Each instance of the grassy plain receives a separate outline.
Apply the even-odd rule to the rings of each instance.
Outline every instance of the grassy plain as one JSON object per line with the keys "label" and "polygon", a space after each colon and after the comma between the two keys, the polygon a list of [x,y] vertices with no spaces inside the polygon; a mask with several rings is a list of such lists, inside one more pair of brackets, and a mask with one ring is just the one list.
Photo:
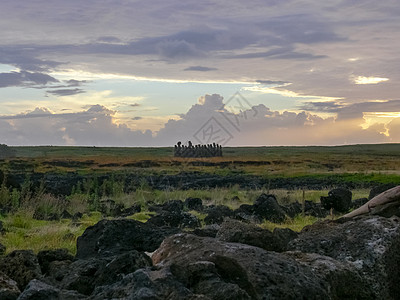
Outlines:
{"label": "grassy plain", "polygon": [[[0,242],[7,247],[7,252],[17,249],[32,249],[36,251],[64,247],[74,253],[76,239],[87,227],[97,222],[102,216],[97,212],[101,199],[111,199],[128,207],[135,204],[141,204],[143,211],[130,217],[144,222],[151,216],[146,210],[149,203],[161,203],[173,199],[184,200],[189,197],[200,197],[205,204],[227,205],[234,209],[243,204],[252,204],[262,192],[274,193],[282,204],[303,200],[319,201],[320,196],[327,195],[328,190],[338,184],[352,184],[357,187],[352,190],[354,199],[368,196],[370,186],[383,183],[400,184],[400,144],[382,144],[380,145],[356,145],[329,147],[246,147],[224,148],[224,156],[216,158],[173,158],[173,148],[58,147],[49,146],[41,147],[13,147],[16,157],[0,160],[0,178],[3,183],[0,189],[0,208],[5,205],[12,206],[11,212],[0,214],[6,233],[0,236]],[[324,182],[327,186],[322,185],[317,188],[292,189],[278,188],[267,185],[257,188],[241,188],[236,184],[226,187],[211,187],[182,189],[174,188],[161,190],[152,188],[145,181],[128,191],[118,176],[125,176],[132,173],[144,177],[150,175],[199,174],[225,176],[253,176],[271,180],[282,178],[292,180]],[[94,176],[111,175],[111,179],[100,183],[94,180],[84,182],[69,195],[57,196],[46,194],[46,187],[35,186],[32,182],[25,182],[19,186],[6,186],[6,179],[23,174],[75,174],[83,176]],[[67,209],[70,213],[81,212],[85,215],[78,221],[63,219],[56,221],[36,220],[32,217],[38,211],[45,215],[58,213]],[[270,229],[279,226],[300,230],[303,226],[316,222],[315,218],[299,217],[279,225],[266,222],[260,226]],[[200,219],[205,216],[197,215]]]}

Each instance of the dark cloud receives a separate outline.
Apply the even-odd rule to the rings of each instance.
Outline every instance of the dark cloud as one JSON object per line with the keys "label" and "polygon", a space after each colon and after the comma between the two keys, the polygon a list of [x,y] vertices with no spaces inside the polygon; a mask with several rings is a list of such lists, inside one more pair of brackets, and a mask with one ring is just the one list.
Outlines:
{"label": "dark cloud", "polygon": [[345,106],[344,105],[334,101],[328,101],[324,102],[305,102],[303,105],[299,106],[299,109],[316,112],[322,112],[337,113],[341,108],[342,110]]}
{"label": "dark cloud", "polygon": [[184,71],[197,71],[204,72],[218,70],[217,68],[213,68],[201,66],[191,66],[189,67],[184,69]]}
{"label": "dark cloud", "polygon": [[122,42],[119,38],[112,36],[102,36],[104,37],[100,37],[95,41],[102,43],[106,43],[115,44],[122,43]]}
{"label": "dark cloud", "polygon": [[295,51],[293,47],[279,47],[279,48],[264,52],[257,52],[249,53],[234,55],[225,56],[226,58],[239,59],[251,59],[255,58],[278,59],[283,59],[304,60],[310,60],[326,58],[328,56],[322,55],[315,55],[310,53],[306,53],[300,52]]}
{"label": "dark cloud", "polygon": [[129,106],[134,107],[138,107],[142,105],[138,103],[132,103],[134,104],[129,104]]}
{"label": "dark cloud", "polygon": [[310,44],[326,42],[333,42],[344,41],[347,39],[338,35],[333,28],[330,22],[325,19],[320,18],[314,14],[289,14],[286,15],[270,18],[265,21],[257,23],[259,27],[271,33],[274,37],[279,39],[286,44],[288,43],[293,44],[297,43]]}
{"label": "dark cloud", "polygon": [[65,81],[66,85],[66,87],[78,87],[83,85],[84,84],[85,84],[89,82],[86,80],[78,80],[73,79]]}
{"label": "dark cloud", "polygon": [[369,101],[352,104],[343,104],[339,102],[332,101],[324,102],[307,102],[299,108],[307,111],[337,113],[337,120],[363,118],[363,113],[370,112],[400,112],[400,100],[389,100],[387,101]]}
{"label": "dark cloud", "polygon": [[282,81],[270,80],[256,80],[256,82],[260,84],[266,85],[270,86],[269,85],[281,86],[289,84],[289,82]]}
{"label": "dark cloud", "polygon": [[135,120],[140,120],[144,118],[142,117],[138,116],[131,119],[133,120],[137,121]]}
{"label": "dark cloud", "polygon": [[20,69],[25,71],[36,72],[46,72],[64,63],[43,59],[39,59],[38,56],[40,53],[38,48],[45,49],[44,47],[36,45],[26,44],[28,45],[4,46],[0,46],[0,63],[14,66]]}
{"label": "dark cloud", "polygon": [[53,95],[58,96],[69,96],[78,94],[85,93],[85,91],[81,89],[77,88],[73,89],[65,89],[47,90],[46,92]]}
{"label": "dark cloud", "polygon": [[44,86],[50,83],[58,82],[58,80],[46,74],[40,73],[35,73],[24,71],[19,71],[21,72],[0,73],[0,87],[5,87],[20,86],[25,87]]}

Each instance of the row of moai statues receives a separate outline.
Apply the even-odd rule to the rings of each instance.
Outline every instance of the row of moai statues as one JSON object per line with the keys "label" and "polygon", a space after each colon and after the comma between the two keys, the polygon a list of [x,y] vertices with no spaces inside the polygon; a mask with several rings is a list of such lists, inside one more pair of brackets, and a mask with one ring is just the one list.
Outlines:
{"label": "row of moai statues", "polygon": [[215,157],[222,156],[222,146],[215,143],[211,144],[203,144],[193,145],[191,141],[189,141],[187,146],[181,144],[183,143],[179,142],[175,145],[174,150],[174,156],[177,157]]}

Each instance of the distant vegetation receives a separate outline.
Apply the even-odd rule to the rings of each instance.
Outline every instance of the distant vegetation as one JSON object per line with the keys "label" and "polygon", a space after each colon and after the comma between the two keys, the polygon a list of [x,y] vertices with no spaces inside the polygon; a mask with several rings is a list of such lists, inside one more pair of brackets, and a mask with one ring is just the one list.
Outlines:
{"label": "distant vegetation", "polygon": [[16,153],[16,150],[7,146],[6,144],[0,144],[0,159],[3,159],[15,157]]}

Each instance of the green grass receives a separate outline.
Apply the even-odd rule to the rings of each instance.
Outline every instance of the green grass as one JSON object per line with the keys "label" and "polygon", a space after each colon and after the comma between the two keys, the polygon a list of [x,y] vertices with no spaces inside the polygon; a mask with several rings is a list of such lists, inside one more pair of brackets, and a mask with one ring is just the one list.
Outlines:
{"label": "green grass", "polygon": [[262,228],[272,231],[276,228],[288,228],[294,231],[299,232],[307,225],[311,225],[320,219],[310,216],[303,216],[299,215],[297,216],[296,216],[292,219],[287,219],[285,222],[278,224],[267,221],[265,221],[259,226]]}
{"label": "green grass", "polygon": [[130,219],[131,219],[144,223],[154,215],[157,214],[154,212],[145,211],[143,212],[135,213],[134,215],[127,217]]}
{"label": "green grass", "polygon": [[101,218],[101,214],[95,212],[89,216],[85,214],[78,223],[74,224],[71,220],[51,221],[42,221],[33,219],[32,214],[25,212],[20,212],[16,214],[1,218],[0,220],[3,221],[6,233],[0,237],[0,241],[6,248],[6,254],[15,250],[26,249],[31,249],[36,253],[42,250],[47,250],[51,249],[64,248],[68,249],[71,254],[75,255],[76,251],[76,243],[77,237],[81,235],[87,227],[96,224]]}

